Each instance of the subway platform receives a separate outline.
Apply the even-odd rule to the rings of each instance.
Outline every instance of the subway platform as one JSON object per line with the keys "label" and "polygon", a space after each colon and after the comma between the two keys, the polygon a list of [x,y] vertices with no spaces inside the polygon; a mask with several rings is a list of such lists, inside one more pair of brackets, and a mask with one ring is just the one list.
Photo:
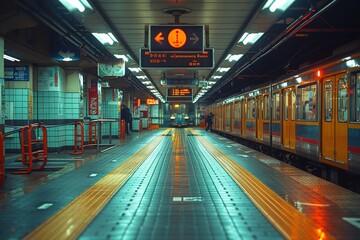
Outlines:
{"label": "subway platform", "polygon": [[132,134],[112,147],[101,151],[89,149],[82,155],[73,155],[69,153],[49,154],[49,163],[44,170],[25,175],[14,175],[17,156],[6,156],[7,180],[0,188],[0,239],[357,239],[360,234],[360,195],[354,193],[258,152],[215,134],[199,129],[184,128],[180,129],[168,128]]}

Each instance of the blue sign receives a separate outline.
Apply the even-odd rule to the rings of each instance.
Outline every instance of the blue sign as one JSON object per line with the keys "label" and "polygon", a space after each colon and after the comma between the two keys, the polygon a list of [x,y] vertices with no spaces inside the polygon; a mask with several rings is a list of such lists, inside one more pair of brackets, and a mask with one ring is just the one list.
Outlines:
{"label": "blue sign", "polygon": [[4,67],[5,75],[5,81],[29,81],[29,66],[6,66]]}

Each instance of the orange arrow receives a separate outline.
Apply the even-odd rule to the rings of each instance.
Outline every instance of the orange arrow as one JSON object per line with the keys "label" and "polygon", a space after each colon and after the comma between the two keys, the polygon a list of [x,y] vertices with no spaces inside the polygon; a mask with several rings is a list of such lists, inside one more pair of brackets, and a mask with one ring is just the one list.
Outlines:
{"label": "orange arrow", "polygon": [[155,41],[161,44],[162,44],[162,42],[164,39],[163,35],[162,37],[162,32],[158,33],[154,39],[155,39]]}

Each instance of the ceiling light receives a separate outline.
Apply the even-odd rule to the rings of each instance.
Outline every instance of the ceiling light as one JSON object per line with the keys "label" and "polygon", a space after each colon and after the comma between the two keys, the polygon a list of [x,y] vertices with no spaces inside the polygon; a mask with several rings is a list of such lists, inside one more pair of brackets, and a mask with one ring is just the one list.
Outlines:
{"label": "ceiling light", "polygon": [[151,85],[151,82],[149,81],[143,81],[142,83],[146,85]]}
{"label": "ceiling light", "polygon": [[148,89],[154,89],[156,87],[152,86],[147,86]]}
{"label": "ceiling light", "polygon": [[17,61],[21,61],[19,59],[12,57],[8,55],[4,54],[3,56],[5,60],[6,59],[10,61],[14,61],[12,62]]}
{"label": "ceiling light", "polygon": [[270,8],[268,9],[272,12],[274,12],[278,9],[284,11],[296,0],[268,0],[264,6],[263,9],[265,9]]}
{"label": "ceiling light", "polygon": [[125,56],[127,55],[115,54],[114,55],[115,57],[119,59],[123,59],[126,63],[127,62],[130,60]]}
{"label": "ceiling light", "polygon": [[135,76],[139,79],[147,79],[147,76],[143,75],[144,76]]}
{"label": "ceiling light", "polygon": [[238,61],[243,55],[244,54],[228,54],[228,55],[225,60],[229,61],[230,62],[234,61]]}
{"label": "ceiling light", "polygon": [[139,68],[129,68],[129,70],[133,72],[137,72],[137,73],[141,71],[143,71]]}
{"label": "ceiling light", "polygon": [[217,79],[219,79],[223,76],[215,75],[214,75],[210,78]]}
{"label": "ceiling light", "polygon": [[226,72],[230,70],[230,67],[228,67],[224,68],[220,67],[216,70],[219,72]]}
{"label": "ceiling light", "polygon": [[[76,9],[81,12],[83,12],[85,11],[85,7],[82,2],[83,1],[77,0],[59,0],[63,5],[66,9],[67,8],[70,12]],[[87,2],[86,0],[87,5],[91,7]]]}
{"label": "ceiling light", "polygon": [[110,36],[113,34],[109,33],[92,33],[103,45],[108,43],[109,44],[111,45],[115,42],[113,41],[117,42],[116,38],[114,41],[113,37]]}
{"label": "ceiling light", "polygon": [[262,32],[256,33],[251,33],[245,32],[242,36],[238,42],[242,42],[245,45],[249,44],[247,43],[254,44],[263,34]]}

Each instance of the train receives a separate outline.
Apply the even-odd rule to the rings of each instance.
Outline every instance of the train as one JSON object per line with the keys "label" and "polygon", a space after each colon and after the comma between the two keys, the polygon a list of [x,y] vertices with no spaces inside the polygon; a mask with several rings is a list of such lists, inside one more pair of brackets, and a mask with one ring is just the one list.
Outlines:
{"label": "train", "polygon": [[339,181],[339,175],[345,173],[359,178],[360,171],[360,51],[357,47],[346,53],[342,52],[317,62],[285,76],[254,88],[217,101],[207,106],[205,112],[215,114],[213,125],[213,129],[218,133],[271,154],[294,165],[302,163],[306,168],[318,169],[322,176],[334,182]]}

